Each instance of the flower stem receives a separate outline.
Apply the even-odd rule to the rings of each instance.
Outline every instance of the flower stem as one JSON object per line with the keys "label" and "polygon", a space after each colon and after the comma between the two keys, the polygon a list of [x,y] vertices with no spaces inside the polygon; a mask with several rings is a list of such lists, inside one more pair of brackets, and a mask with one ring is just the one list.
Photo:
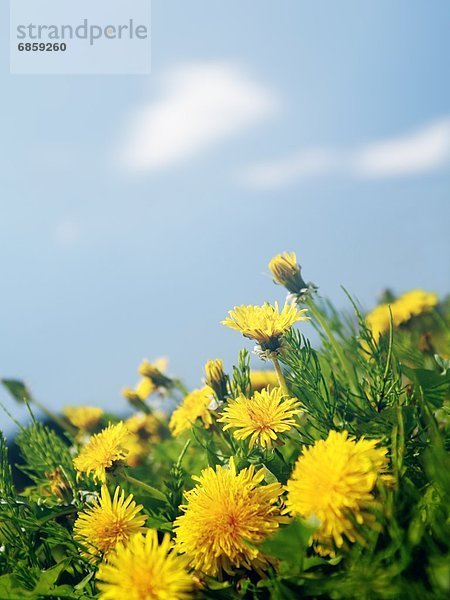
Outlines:
{"label": "flower stem", "polygon": [[147,494],[157,500],[161,501],[166,502],[167,500],[166,496],[161,492],[155,488],[129,475],[126,471],[122,471],[121,474],[124,479],[130,483],[137,486],[144,490]]}
{"label": "flower stem", "polygon": [[286,396],[290,395],[282,370],[279,363],[278,358],[274,357],[272,359],[276,373],[278,378],[279,384],[283,392]]}
{"label": "flower stem", "polygon": [[355,379],[354,374],[350,368],[347,360],[340,345],[336,339],[331,328],[322,314],[315,304],[311,299],[307,299],[306,303],[311,312],[327,336],[336,356],[348,378],[351,387],[356,393]]}

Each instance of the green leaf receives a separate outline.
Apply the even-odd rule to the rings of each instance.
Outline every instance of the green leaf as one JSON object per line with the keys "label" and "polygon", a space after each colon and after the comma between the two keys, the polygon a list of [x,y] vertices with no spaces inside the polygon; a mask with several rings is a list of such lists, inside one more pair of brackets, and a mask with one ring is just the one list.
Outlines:
{"label": "green leaf", "polygon": [[59,563],[48,569],[44,571],[42,571],[38,581],[33,591],[37,594],[44,594],[48,592],[53,588],[59,577],[61,573],[67,566],[70,560],[64,559]]}
{"label": "green leaf", "polygon": [[288,563],[298,565],[301,563],[309,544],[309,540],[314,530],[312,526],[299,519],[296,519],[288,525],[284,527],[280,527],[275,534],[266,540],[261,546],[261,550],[268,555]]}
{"label": "green leaf", "polygon": [[36,597],[33,593],[23,588],[20,583],[13,574],[7,574],[0,576],[0,598],[3,600],[22,600],[25,598],[31,598]]}
{"label": "green leaf", "polygon": [[431,370],[421,369],[414,369],[404,366],[402,368],[405,374],[415,383],[422,388],[424,397],[428,401],[436,407],[441,407],[446,394],[448,394],[450,389],[450,371],[443,375]]}
{"label": "green leaf", "polygon": [[32,402],[32,398],[29,391],[23,382],[19,380],[9,379],[2,379],[1,382],[15,400],[20,403],[27,402]]}

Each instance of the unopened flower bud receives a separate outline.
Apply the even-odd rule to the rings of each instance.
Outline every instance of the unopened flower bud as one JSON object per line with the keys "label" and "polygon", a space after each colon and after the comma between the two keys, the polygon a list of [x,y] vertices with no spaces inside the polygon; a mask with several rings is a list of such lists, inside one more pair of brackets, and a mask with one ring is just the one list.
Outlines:
{"label": "unopened flower bud", "polygon": [[272,258],[269,264],[269,269],[273,277],[275,283],[284,286],[291,294],[295,296],[298,301],[302,301],[304,297],[317,289],[315,285],[310,282],[306,283],[302,278],[300,265],[297,262],[295,251],[291,253],[285,252]]}
{"label": "unopened flower bud", "polygon": [[217,359],[215,360],[208,360],[205,366],[206,379],[205,384],[212,388],[219,400],[223,400],[227,394],[227,383],[228,379],[224,372],[222,359]]}

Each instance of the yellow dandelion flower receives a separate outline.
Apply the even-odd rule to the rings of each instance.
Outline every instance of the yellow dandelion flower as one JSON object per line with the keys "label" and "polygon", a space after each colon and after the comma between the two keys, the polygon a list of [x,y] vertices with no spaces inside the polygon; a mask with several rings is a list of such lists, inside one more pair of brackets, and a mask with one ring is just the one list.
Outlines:
{"label": "yellow dandelion flower", "polygon": [[142,440],[157,443],[160,439],[160,420],[153,414],[138,413],[125,420],[125,426],[130,433],[135,434]]}
{"label": "yellow dandelion flower", "polygon": [[156,388],[155,384],[151,379],[147,377],[143,377],[135,386],[135,391],[138,396],[141,400],[146,400]]}
{"label": "yellow dandelion flower", "polygon": [[272,370],[252,370],[250,373],[250,381],[254,392],[255,391],[260,391],[265,388],[270,388],[277,387],[279,384],[278,378],[276,372]]}
{"label": "yellow dandelion flower", "polygon": [[136,467],[140,465],[149,452],[149,448],[148,444],[142,441],[137,434],[130,434],[126,439],[124,446],[127,452],[126,457],[124,460],[126,464],[131,467]]}
{"label": "yellow dandelion flower", "polygon": [[185,431],[192,428],[198,418],[202,420],[204,426],[207,428],[213,423],[211,412],[208,408],[213,398],[213,391],[209,386],[205,386],[201,389],[195,390],[186,396],[181,403],[172,414],[169,424],[169,429],[176,438]]}
{"label": "yellow dandelion flower", "polygon": [[186,554],[190,561],[190,565],[196,570],[212,576],[220,575],[222,571],[231,574],[239,567],[260,570],[267,566],[267,560],[256,546],[276,530],[283,519],[276,504],[282,489],[278,483],[261,486],[264,476],[263,468],[256,473],[253,465],[238,472],[231,457],[229,468],[220,467],[204,469],[199,477],[193,477],[198,483],[194,489],[185,493],[187,504],[181,507],[184,514],[176,519],[174,526],[176,534],[176,547],[179,552]]}
{"label": "yellow dandelion flower", "polygon": [[278,439],[278,434],[288,431],[293,427],[298,427],[294,417],[301,412],[299,402],[293,398],[286,398],[281,389],[278,387],[271,390],[264,389],[260,392],[255,392],[252,398],[248,398],[242,395],[227,404],[219,421],[225,423],[224,430],[232,428],[234,437],[240,441],[249,438],[249,448],[253,448],[255,444],[263,448],[271,448]]}
{"label": "yellow dandelion flower", "polygon": [[229,312],[229,316],[221,323],[226,326],[241,332],[244,336],[255,340],[259,343],[266,349],[276,350],[279,346],[279,339],[298,321],[303,321],[309,318],[303,315],[308,309],[299,310],[294,306],[286,303],[280,312],[277,302],[274,306],[265,302],[263,306],[245,305],[238,306]]}
{"label": "yellow dandelion flower", "polygon": [[425,290],[416,289],[405,293],[395,301],[396,308],[401,318],[406,321],[415,316],[428,312],[438,304],[438,298],[437,294],[424,291]]}
{"label": "yellow dandelion flower", "polygon": [[191,592],[193,588],[193,577],[186,572],[186,560],[175,553],[172,549],[169,534],[165,534],[161,544],[158,544],[158,536],[156,530],[150,530],[145,534],[137,534],[132,537],[127,544],[118,544],[116,548],[108,557],[108,562],[100,565],[97,575],[97,584],[100,591],[99,600],[187,600],[192,597]]}
{"label": "yellow dandelion flower", "polygon": [[63,411],[64,414],[72,425],[81,430],[87,430],[95,428],[98,424],[104,412],[101,408],[88,406],[80,406],[76,407],[66,406]]}
{"label": "yellow dandelion flower", "polygon": [[349,436],[347,432],[330,431],[327,439],[318,441],[311,447],[305,449],[299,458],[287,486],[288,495],[287,504],[291,514],[307,518],[313,517],[319,520],[319,528],[313,535],[313,540],[319,554],[334,556],[336,548],[341,548],[344,544],[344,538],[353,543],[359,538],[356,526],[365,523],[373,523],[374,517],[372,510],[378,506],[373,492],[378,481],[388,482],[392,479],[386,472],[388,466],[387,449],[377,446],[379,442],[362,438],[357,441]]}
{"label": "yellow dandelion flower", "polygon": [[390,304],[384,303],[374,308],[366,317],[366,321],[376,340],[379,335],[389,331],[390,325],[390,311],[392,314],[392,320],[394,327],[398,327],[412,318],[419,315],[430,311],[438,302],[438,297],[436,294],[417,289],[405,293]]}
{"label": "yellow dandelion flower", "polygon": [[164,373],[166,371],[168,363],[168,358],[162,357],[157,359],[152,363],[146,359],[142,361],[138,368],[138,372],[145,378],[150,379],[153,383],[155,387],[166,387],[171,384],[171,379],[167,377]]}
{"label": "yellow dandelion flower", "polygon": [[125,459],[127,455],[127,449],[126,445],[129,437],[129,433],[122,421],[115,425],[111,424],[99,433],[93,435],[85,446],[81,450],[79,454],[73,461],[76,470],[80,473],[93,474],[94,479],[102,482],[106,482],[106,474],[107,470],[112,468],[115,464]]}
{"label": "yellow dandelion flower", "polygon": [[140,381],[136,385],[134,389],[128,388],[126,387],[122,389],[122,395],[133,404],[145,401],[151,394],[156,388],[155,384],[153,382],[150,378],[146,377],[142,377]]}
{"label": "yellow dandelion flower", "polygon": [[74,538],[81,547],[82,554],[92,562],[96,562],[97,558],[107,556],[115,547],[118,543],[128,540],[132,535],[145,530],[144,525],[147,518],[144,514],[139,515],[143,507],[135,502],[131,493],[126,499],[124,490],[117,486],[112,500],[106,484],[101,487],[101,496],[94,505],[79,513],[74,525]]}

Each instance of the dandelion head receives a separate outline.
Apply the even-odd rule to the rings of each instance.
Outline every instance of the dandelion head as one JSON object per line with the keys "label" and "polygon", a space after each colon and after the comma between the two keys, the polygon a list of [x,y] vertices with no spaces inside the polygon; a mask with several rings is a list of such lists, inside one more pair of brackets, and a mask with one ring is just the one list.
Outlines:
{"label": "dandelion head", "polygon": [[378,482],[390,482],[391,476],[386,473],[388,466],[387,449],[378,446],[378,441],[361,438],[357,441],[349,436],[347,432],[330,431],[327,439],[318,441],[312,446],[304,450],[297,462],[291,477],[287,484],[287,506],[292,515],[298,515],[304,518],[316,518],[320,525],[313,535],[314,544],[320,554],[334,556],[336,548],[341,548],[346,540],[354,543],[358,538],[357,526],[374,521],[373,511],[378,505],[374,492]]}
{"label": "dandelion head", "polygon": [[432,310],[438,304],[438,296],[434,293],[427,292],[423,290],[417,289],[404,293],[390,304],[384,303],[379,305],[366,315],[366,322],[375,339],[378,339],[379,335],[388,332],[390,328],[391,314],[393,326],[397,327],[407,322],[412,318]]}
{"label": "dandelion head", "polygon": [[89,430],[95,428],[98,424],[104,412],[100,407],[82,406],[74,407],[68,406],[64,408],[63,412],[66,417],[73,426],[81,430]]}
{"label": "dandelion head", "polygon": [[101,487],[101,495],[95,504],[79,514],[74,525],[74,538],[80,545],[82,553],[89,561],[94,562],[100,557],[106,557],[115,547],[119,543],[127,540],[134,534],[144,530],[146,518],[145,514],[140,514],[143,507],[135,503],[131,494],[125,498],[125,493],[118,485],[112,499],[106,485]]}
{"label": "dandelion head", "polygon": [[279,434],[289,431],[293,427],[298,426],[294,416],[301,412],[299,402],[293,398],[286,398],[280,387],[270,389],[264,389],[260,392],[256,391],[251,399],[241,395],[227,404],[219,421],[225,423],[223,430],[232,429],[234,437],[239,440],[249,439],[250,450],[256,445],[264,448],[271,448],[273,444],[279,442]]}
{"label": "dandelion head", "polygon": [[169,424],[169,428],[172,434],[176,437],[180,435],[187,430],[191,429],[195,423],[197,419],[201,419],[203,424],[207,429],[212,423],[212,415],[208,408],[213,398],[213,391],[209,386],[205,386],[201,389],[195,390],[187,395],[179,406],[175,410],[172,414]]}
{"label": "dandelion head", "polygon": [[143,441],[150,441],[153,443],[160,441],[160,420],[153,414],[138,413],[125,420],[125,426],[130,433],[135,434]]}
{"label": "dandelion head", "polygon": [[133,535],[127,543],[119,543],[115,549],[108,557],[108,561],[100,565],[97,575],[97,585],[100,591],[100,600],[160,600],[187,600],[193,597],[191,593],[193,589],[193,577],[186,571],[186,559],[176,554],[171,547],[170,537],[167,533],[159,545],[156,530],[150,530],[145,534],[141,533]]}
{"label": "dandelion head", "polygon": [[208,575],[215,576],[224,572],[231,574],[239,567],[260,570],[267,566],[267,560],[256,546],[275,531],[282,520],[277,504],[282,489],[279,483],[260,485],[264,477],[264,469],[256,472],[253,465],[238,472],[231,457],[229,468],[219,466],[203,470],[200,476],[193,478],[198,482],[195,488],[185,494],[187,504],[181,507],[184,514],[177,518],[174,524],[177,550],[188,557],[191,567]]}
{"label": "dandelion head", "polygon": [[280,346],[280,340],[285,333],[298,321],[304,321],[309,319],[305,315],[306,309],[299,310],[294,306],[286,303],[280,312],[277,302],[273,305],[266,303],[261,306],[249,305],[247,306],[243,305],[235,307],[229,312],[229,316],[221,323],[226,326],[241,332],[245,336],[258,342],[261,346],[263,350],[269,350],[276,351]]}
{"label": "dandelion head", "polygon": [[279,384],[278,378],[276,372],[272,370],[251,370],[250,373],[250,380],[252,387],[253,391],[260,391],[265,388],[270,388],[277,387]]}
{"label": "dandelion head", "polygon": [[129,437],[129,433],[122,421],[117,424],[111,424],[100,432],[92,436],[74,460],[74,465],[79,474],[84,473],[88,475],[92,473],[95,481],[106,482],[106,472],[127,458],[127,442]]}

